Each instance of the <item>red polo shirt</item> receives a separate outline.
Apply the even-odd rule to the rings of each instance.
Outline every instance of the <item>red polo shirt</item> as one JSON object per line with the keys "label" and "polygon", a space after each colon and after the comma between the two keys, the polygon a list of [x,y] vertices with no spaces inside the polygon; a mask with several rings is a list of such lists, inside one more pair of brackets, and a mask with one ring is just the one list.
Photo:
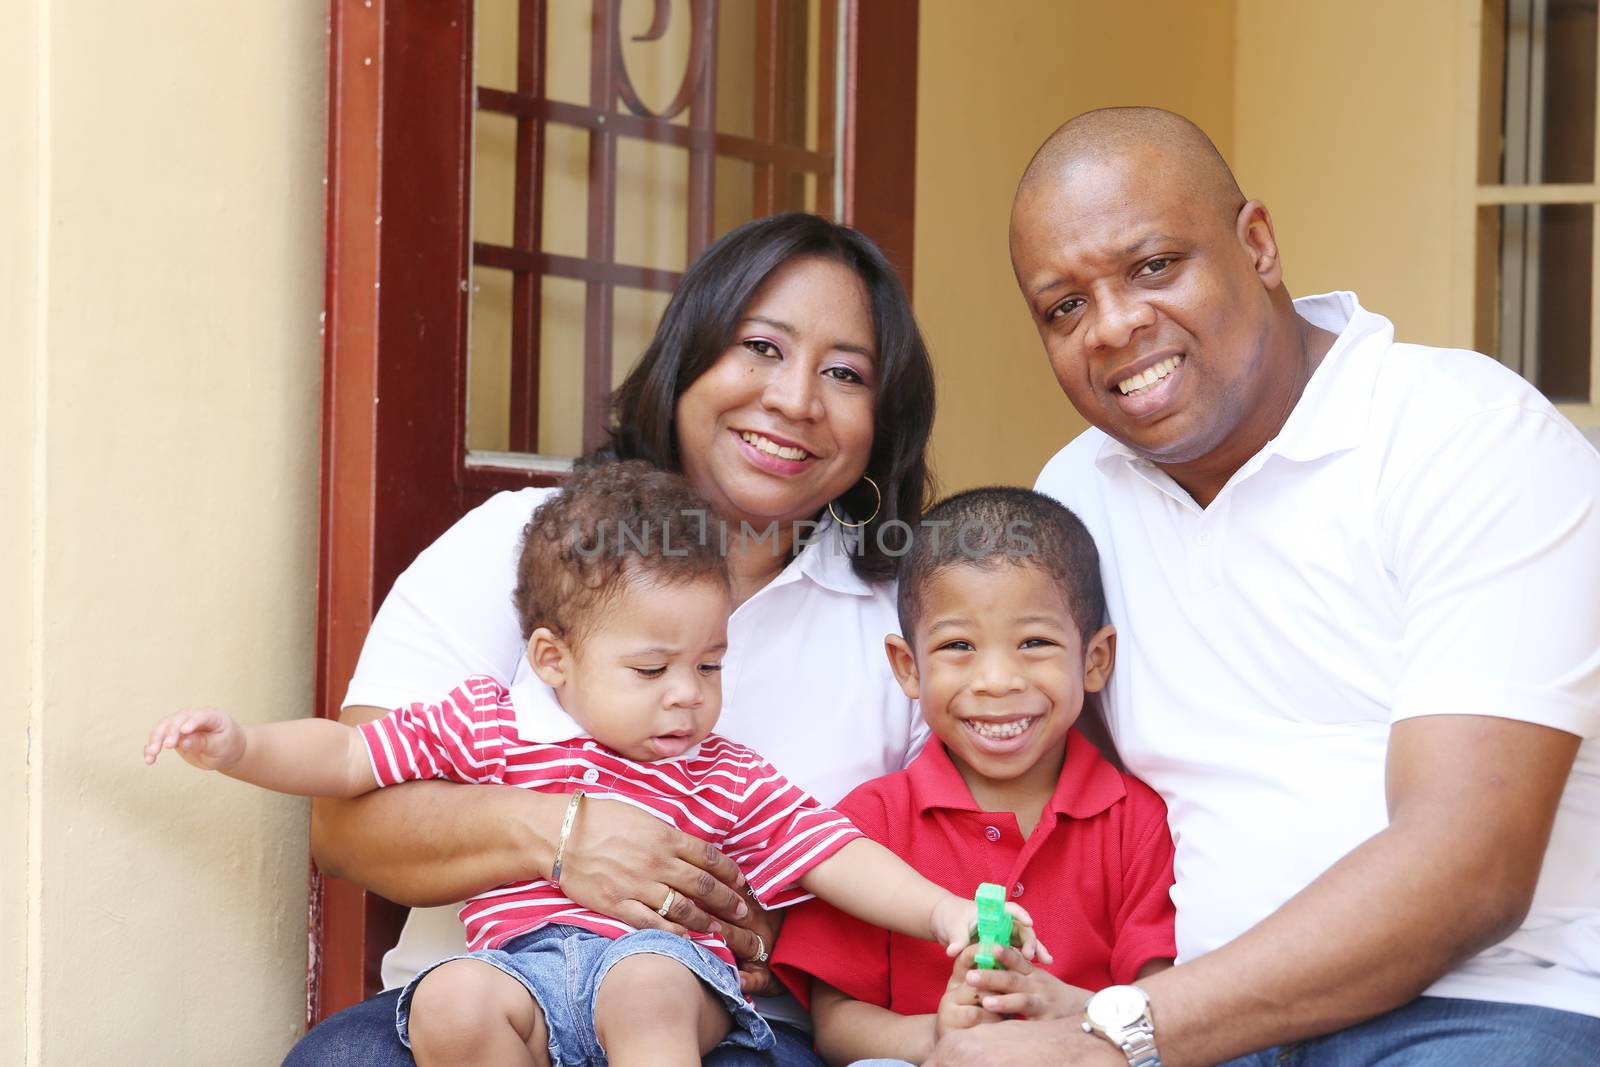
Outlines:
{"label": "red polo shirt", "polygon": [[[1154,790],[1111,766],[1077,729],[1071,730],[1059,785],[1031,835],[1024,841],[1013,813],[982,811],[943,747],[935,738],[906,770],[863,784],[837,806],[864,834],[888,847],[929,879],[959,895],[971,897],[981,881],[1001,884],[1033,917],[1038,935],[1056,959],[1050,972],[1070,984],[1092,990],[1132,981],[1145,962],[1174,957],[1173,854],[1164,805]],[[935,1012],[953,968],[942,945],[886,931],[850,917],[818,899],[789,909],[774,955],[774,972],[804,1003],[809,1004],[809,974],[856,999],[909,1015]]]}

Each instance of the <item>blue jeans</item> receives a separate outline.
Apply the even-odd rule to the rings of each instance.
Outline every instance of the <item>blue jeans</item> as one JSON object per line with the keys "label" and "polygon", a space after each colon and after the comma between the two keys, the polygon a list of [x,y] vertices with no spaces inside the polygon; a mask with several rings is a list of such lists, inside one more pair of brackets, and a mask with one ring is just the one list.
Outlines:
{"label": "blue jeans", "polygon": [[1593,1067],[1600,1062],[1600,1018],[1542,1007],[1461,999],[1422,997],[1396,1010],[1344,1030],[1236,1059],[1220,1067]]}
{"label": "blue jeans", "polygon": [[[1340,1032],[1232,1060],[1220,1067],[1593,1067],[1600,1062],[1600,1018],[1551,1009],[1481,1001],[1425,997],[1396,1010]],[[899,1060],[864,1060],[851,1067],[901,1067]]]}
{"label": "blue jeans", "polygon": [[[284,1067],[416,1067],[410,1051],[400,1041],[395,1023],[400,989],[390,990],[331,1016],[308,1032],[293,1048],[284,1061]],[[719,1048],[705,1058],[704,1067],[825,1067],[811,1049],[810,1037],[804,1031],[781,1022],[769,1022],[778,1044],[765,1053],[733,1047]]]}
{"label": "blue jeans", "polygon": [[[496,968],[522,985],[544,1013],[551,1063],[588,1064],[606,1060],[594,1023],[598,991],[611,968],[630,956],[650,953],[676,962],[717,995],[731,1022],[725,1043],[763,1050],[773,1048],[774,1040],[770,1027],[741,993],[736,969],[690,939],[659,930],[636,930],[615,939],[566,924],[550,924],[511,940],[501,949],[481,950],[446,959],[421,972],[402,990],[398,1011],[398,1028],[402,1042],[410,1046],[409,1015],[420,982],[435,968],[460,959],[471,959]],[[698,1004],[692,1000],[683,1005],[688,1013]]]}

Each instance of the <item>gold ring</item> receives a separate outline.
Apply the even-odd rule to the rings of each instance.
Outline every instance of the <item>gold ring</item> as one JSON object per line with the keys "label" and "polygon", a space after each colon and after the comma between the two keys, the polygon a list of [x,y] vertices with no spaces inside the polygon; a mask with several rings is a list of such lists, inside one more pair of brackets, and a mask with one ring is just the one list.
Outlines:
{"label": "gold ring", "polygon": [[760,934],[754,934],[758,943],[758,949],[753,961],[759,963],[766,963],[769,959],[769,955],[764,940]]}
{"label": "gold ring", "polygon": [[668,914],[677,897],[676,891],[669,887],[667,895],[663,903],[657,910],[658,915],[664,919],[668,919]]}

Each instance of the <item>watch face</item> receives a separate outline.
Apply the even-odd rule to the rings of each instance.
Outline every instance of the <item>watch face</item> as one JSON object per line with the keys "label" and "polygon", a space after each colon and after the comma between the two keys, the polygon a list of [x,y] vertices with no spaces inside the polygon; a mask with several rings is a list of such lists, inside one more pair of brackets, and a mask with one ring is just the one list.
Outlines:
{"label": "watch face", "polygon": [[1149,1000],[1142,991],[1134,986],[1123,985],[1109,987],[1094,995],[1087,1004],[1086,1011],[1089,1020],[1098,1027],[1107,1031],[1117,1031],[1136,1023],[1144,1014]]}

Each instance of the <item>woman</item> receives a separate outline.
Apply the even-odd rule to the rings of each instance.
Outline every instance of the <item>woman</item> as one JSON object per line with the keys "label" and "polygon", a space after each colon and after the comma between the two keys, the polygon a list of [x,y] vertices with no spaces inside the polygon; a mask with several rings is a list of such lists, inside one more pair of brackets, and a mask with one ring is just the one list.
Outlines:
{"label": "woman", "polygon": [[[717,241],[687,271],[646,353],[614,397],[609,458],[642,459],[681,473],[715,506],[726,535],[738,606],[730,622],[720,732],[761,751],[802,787],[829,804],[865,780],[902,768],[927,734],[888,670],[882,638],[897,629],[891,573],[904,539],[886,525],[916,524],[930,485],[925,453],[933,412],[933,372],[903,288],[879,250],[864,235],[812,215],[786,214],[750,222]],[[487,673],[518,687],[534,685],[510,599],[518,535],[547,489],[500,494],[462,519],[400,576],[375,620],[345,702],[344,722],[374,719],[391,707],[443,691],[468,674]],[[321,868],[415,907],[447,904],[493,886],[549,874],[567,798],[517,789],[418,782],[348,801],[319,800],[314,807],[312,845]],[[639,927],[679,930],[721,922],[752,994],[779,993],[764,964],[781,919],[746,907],[734,866],[709,846],[623,804],[587,803],[564,848],[561,885],[576,902]],[[392,991],[333,1016],[301,1040],[285,1063],[407,1064],[410,1056],[394,1035]],[[414,912],[383,976],[391,989],[422,966],[460,949],[462,935],[452,911]],[[816,1065],[798,1005],[784,997],[760,1004],[780,1037],[776,1063]],[[706,1059],[717,1067],[737,1067],[750,1053],[727,1048]]]}

